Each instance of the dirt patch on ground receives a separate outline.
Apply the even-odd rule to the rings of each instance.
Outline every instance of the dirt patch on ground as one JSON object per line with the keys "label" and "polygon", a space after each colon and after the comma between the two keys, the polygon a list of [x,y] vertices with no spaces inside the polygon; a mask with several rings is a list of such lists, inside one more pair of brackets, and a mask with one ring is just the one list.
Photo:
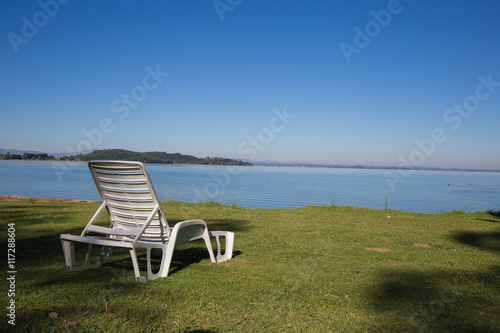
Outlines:
{"label": "dirt patch on ground", "polygon": [[365,248],[365,250],[372,251],[381,252],[383,253],[390,252],[393,250],[386,248]]}
{"label": "dirt patch on ground", "polygon": [[80,199],[65,199],[49,198],[27,197],[18,196],[0,195],[0,201],[32,201],[42,203],[95,203],[99,201]]}
{"label": "dirt patch on ground", "polygon": [[418,243],[414,243],[413,246],[415,247],[426,248],[430,248],[431,246],[430,244]]}

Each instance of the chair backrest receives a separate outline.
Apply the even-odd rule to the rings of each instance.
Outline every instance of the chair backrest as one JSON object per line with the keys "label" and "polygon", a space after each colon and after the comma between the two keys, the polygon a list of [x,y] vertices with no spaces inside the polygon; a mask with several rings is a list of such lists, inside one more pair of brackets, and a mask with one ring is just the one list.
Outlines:
{"label": "chair backrest", "polygon": [[92,176],[102,199],[106,206],[113,228],[124,230],[140,230],[154,210],[158,210],[142,238],[152,240],[159,235],[170,237],[170,230],[159,200],[153,187],[151,180],[143,163],[130,161],[90,161],[88,164]]}

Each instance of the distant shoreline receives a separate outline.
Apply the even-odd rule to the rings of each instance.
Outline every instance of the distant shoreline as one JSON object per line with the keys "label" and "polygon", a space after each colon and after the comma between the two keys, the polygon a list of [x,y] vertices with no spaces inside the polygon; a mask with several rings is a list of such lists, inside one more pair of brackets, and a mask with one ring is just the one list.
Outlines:
{"label": "distant shoreline", "polygon": [[260,164],[257,162],[253,162],[255,166],[278,167],[291,167],[326,168],[349,169],[381,170],[392,170],[396,171],[401,170],[404,172],[413,171],[439,171],[462,172],[500,172],[500,170],[488,169],[470,169],[448,168],[435,168],[431,167],[427,168],[402,168],[394,166],[368,166],[358,165],[354,166],[332,165],[326,165],[304,164],[290,164],[282,163],[268,164],[264,163]]}
{"label": "distant shoreline", "polygon": [[[335,169],[349,169],[372,170],[382,170],[395,171],[402,170],[403,172],[414,171],[434,171],[457,172],[479,172],[500,173],[500,170],[482,169],[470,169],[448,168],[421,168],[403,169],[399,167],[387,166],[369,166],[355,165],[357,166],[329,165],[303,164],[271,163],[260,163],[254,161],[252,165],[225,165],[221,164],[219,165],[215,164],[211,165],[207,164],[185,163],[144,163],[147,165],[189,165],[210,166],[247,167],[279,167],[302,168],[312,168]],[[88,163],[88,161],[72,160],[66,160],[56,159],[52,160],[34,159],[27,160],[19,159],[12,159],[8,160],[0,160],[0,162],[4,161],[21,162],[32,162],[69,163]]]}

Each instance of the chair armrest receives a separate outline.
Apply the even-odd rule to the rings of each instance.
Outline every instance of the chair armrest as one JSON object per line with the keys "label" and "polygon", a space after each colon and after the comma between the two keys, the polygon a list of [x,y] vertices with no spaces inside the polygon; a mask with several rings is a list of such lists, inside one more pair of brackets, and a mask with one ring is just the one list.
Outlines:
{"label": "chair armrest", "polygon": [[85,236],[85,235],[87,232],[88,228],[90,228],[100,215],[106,207],[107,205],[104,201],[96,212],[83,230],[81,234],[81,236]]}
{"label": "chair armrest", "polygon": [[[216,262],[218,263],[223,262],[232,258],[233,253],[234,237],[235,236],[234,232],[224,231],[214,231],[209,233],[210,237],[215,237],[217,244],[217,251]],[[221,244],[220,237],[224,237],[225,239],[224,253],[222,254]]]}
{"label": "chair armrest", "polygon": [[205,221],[197,219],[198,220],[189,220],[178,222],[171,230],[171,239],[175,240],[175,244],[180,244],[194,240],[203,238],[205,236],[205,232],[208,236],[207,226]]}

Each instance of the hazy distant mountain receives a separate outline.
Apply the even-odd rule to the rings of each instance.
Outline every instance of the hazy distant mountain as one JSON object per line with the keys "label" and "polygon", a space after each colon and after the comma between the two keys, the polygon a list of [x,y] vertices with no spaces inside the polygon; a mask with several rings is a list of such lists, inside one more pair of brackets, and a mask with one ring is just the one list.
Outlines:
{"label": "hazy distant mountain", "polygon": [[[45,152],[26,150],[8,149],[0,148],[0,154],[4,154],[8,153],[13,154],[17,154],[21,155],[25,153],[40,154],[46,153]],[[67,156],[71,156],[81,154],[79,153],[85,154],[90,153],[95,150],[88,150],[80,152],[64,153],[48,153],[46,154],[51,155],[55,157]]]}
{"label": "hazy distant mountain", "polygon": [[40,154],[44,152],[36,151],[29,151],[13,149],[6,149],[0,148],[0,154],[4,154],[8,153],[13,154],[21,154],[21,155],[26,152],[27,153]]}
{"label": "hazy distant mountain", "polygon": [[51,153],[48,155],[52,155],[56,157],[67,156],[73,156],[81,154],[87,154],[92,152],[96,150],[91,149],[93,150],[86,150],[79,152],[75,152],[57,153]]}

